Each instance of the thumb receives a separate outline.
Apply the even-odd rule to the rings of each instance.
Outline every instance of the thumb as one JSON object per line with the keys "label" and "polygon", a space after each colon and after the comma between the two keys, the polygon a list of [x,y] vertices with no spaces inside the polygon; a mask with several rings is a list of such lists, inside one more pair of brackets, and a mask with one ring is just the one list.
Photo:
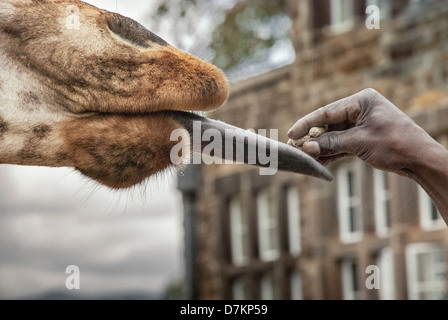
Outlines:
{"label": "thumb", "polygon": [[330,156],[346,153],[349,154],[357,154],[358,150],[357,133],[357,127],[342,131],[336,131],[328,132],[324,134],[305,143],[302,148],[303,151],[313,157]]}

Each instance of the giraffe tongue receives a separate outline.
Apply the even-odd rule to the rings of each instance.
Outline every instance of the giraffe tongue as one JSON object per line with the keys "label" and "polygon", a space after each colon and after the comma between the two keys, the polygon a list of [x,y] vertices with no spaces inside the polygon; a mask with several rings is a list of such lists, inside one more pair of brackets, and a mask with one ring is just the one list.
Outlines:
{"label": "giraffe tongue", "polygon": [[[331,173],[322,165],[314,159],[305,153],[284,143],[279,142],[255,133],[232,126],[223,122],[203,117],[192,113],[176,111],[163,111],[168,113],[180,123],[189,133],[192,138],[192,147],[194,153],[203,153],[208,145],[207,150],[214,149],[213,156],[222,158],[226,160],[249,164],[274,170],[271,174],[278,170],[304,174],[320,178],[329,181],[333,180]],[[210,135],[215,140],[217,136],[221,141],[210,140]],[[212,144],[219,148],[209,148]],[[203,139],[205,132],[208,139]]]}

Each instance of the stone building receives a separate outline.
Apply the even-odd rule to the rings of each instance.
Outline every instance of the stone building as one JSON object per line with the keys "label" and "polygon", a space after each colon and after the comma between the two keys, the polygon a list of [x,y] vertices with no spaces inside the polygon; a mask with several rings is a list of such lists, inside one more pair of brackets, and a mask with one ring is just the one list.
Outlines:
{"label": "stone building", "polygon": [[[241,164],[191,166],[179,177],[179,188],[184,193],[188,298],[209,299],[441,299],[448,297],[448,229],[428,197],[417,184],[406,178],[376,170],[357,159],[348,158],[333,163],[328,167],[336,179],[331,183],[307,176],[282,172],[269,176],[262,176],[256,167]],[[291,36],[296,52],[294,64],[234,84],[228,104],[208,116],[245,129],[279,129],[279,141],[287,142],[286,132],[296,120],[315,109],[369,87],[376,89],[409,115],[435,138],[447,147],[448,137],[448,0],[419,1],[291,0],[288,7],[293,23]],[[380,29],[367,29],[365,7],[370,4],[379,4],[382,18]],[[380,289],[369,288],[370,278],[378,270]]]}

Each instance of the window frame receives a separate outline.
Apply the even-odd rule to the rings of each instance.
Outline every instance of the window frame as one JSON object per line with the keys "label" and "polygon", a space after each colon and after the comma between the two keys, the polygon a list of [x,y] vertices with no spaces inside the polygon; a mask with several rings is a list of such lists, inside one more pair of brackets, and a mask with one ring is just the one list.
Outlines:
{"label": "window frame", "polygon": [[396,300],[395,277],[395,265],[394,252],[392,247],[384,247],[379,253],[377,259],[377,264],[379,268],[380,272],[380,286],[378,294],[380,300]]}
{"label": "window frame", "polygon": [[293,300],[302,300],[304,299],[303,292],[303,284],[302,275],[297,271],[292,271],[290,275],[290,299]]}
{"label": "window frame", "polygon": [[333,0],[328,2],[330,2],[329,15],[329,19],[330,29],[333,34],[340,34],[345,33],[353,29],[356,21],[355,2],[354,0]]}
{"label": "window frame", "polygon": [[[428,231],[437,230],[441,229],[446,228],[446,224],[438,209],[437,209],[429,196],[424,189],[420,186],[418,186],[419,193],[418,197],[419,205],[419,217],[420,225],[422,229]],[[437,219],[432,218],[434,209],[436,211]]]}
{"label": "window frame", "polygon": [[[345,300],[358,300],[361,298],[362,292],[360,278],[360,269],[358,261],[355,259],[345,259],[341,261],[341,280],[342,298]],[[353,270],[356,270],[356,274],[353,274]]]}
{"label": "window frame", "polygon": [[301,220],[300,203],[300,199],[299,188],[295,186],[290,186],[286,188],[286,203],[287,217],[288,241],[288,245],[289,253],[293,256],[299,256],[301,252]]}
{"label": "window frame", "polygon": [[263,300],[274,300],[276,299],[275,286],[274,278],[272,273],[267,273],[263,274],[260,280],[260,299]]}
{"label": "window frame", "polygon": [[391,0],[367,0],[366,3],[366,9],[371,5],[373,5],[377,6],[380,10],[380,21],[387,20],[391,18],[392,16],[392,5]]}
{"label": "window frame", "polygon": [[[233,264],[237,266],[241,266],[246,265],[249,261],[249,228],[248,224],[247,217],[243,208],[241,199],[238,195],[230,198],[229,203],[230,244],[231,252],[231,260]],[[236,210],[236,206],[238,206],[238,210]]]}
{"label": "window frame", "polygon": [[279,223],[277,214],[274,208],[273,199],[268,190],[261,190],[256,196],[257,218],[258,236],[259,258],[264,261],[272,261],[277,259],[280,255]]}
{"label": "window frame", "polygon": [[389,178],[388,173],[380,170],[373,169],[373,178],[374,200],[374,213],[376,234],[380,237],[385,237],[389,235],[391,224],[391,218],[390,205],[391,195],[390,188],[387,187],[389,184],[387,180]]}
{"label": "window frame", "polygon": [[[349,243],[357,242],[362,240],[364,233],[363,228],[364,230],[363,222],[360,191],[357,185],[358,171],[353,162],[341,165],[337,170],[337,188],[339,235],[342,242]],[[351,219],[356,220],[352,223],[360,230],[350,231]],[[348,185],[348,173],[352,172],[352,186]],[[353,193],[353,195],[350,195],[350,188]],[[354,212],[349,211],[353,208]]]}
{"label": "window frame", "polygon": [[240,278],[235,279],[232,284],[232,299],[235,300],[249,300],[249,296],[247,279],[243,277],[238,277]]}
{"label": "window frame", "polygon": [[[423,300],[420,296],[423,292],[433,294],[438,291],[444,294],[444,298],[445,300],[448,294],[447,285],[447,262],[443,247],[433,243],[426,242],[422,243],[414,243],[407,246],[405,252],[406,260],[408,295],[409,300]],[[417,256],[420,254],[427,254],[436,253],[441,255],[442,260],[438,266],[430,265],[429,268],[433,272],[435,268],[437,272],[441,272],[445,275],[443,281],[438,280],[428,281],[418,281],[419,274]],[[429,284],[436,285],[436,289],[432,288],[424,290],[421,287],[429,286]],[[426,259],[423,261],[427,262],[431,260]],[[437,271],[438,267],[442,270]],[[438,285],[440,289],[437,288]]]}

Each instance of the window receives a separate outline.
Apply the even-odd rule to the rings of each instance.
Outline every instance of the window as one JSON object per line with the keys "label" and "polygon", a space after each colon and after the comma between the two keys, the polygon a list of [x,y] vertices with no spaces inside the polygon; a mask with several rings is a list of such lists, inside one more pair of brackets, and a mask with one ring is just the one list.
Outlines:
{"label": "window", "polygon": [[246,279],[242,278],[238,278],[240,279],[235,280],[232,287],[233,299],[236,300],[247,300],[249,299],[248,288]]}
{"label": "window", "polygon": [[371,5],[373,5],[377,6],[380,10],[380,18],[381,20],[390,18],[392,14],[392,1],[390,0],[367,0],[366,7],[366,8]]}
{"label": "window", "polygon": [[388,176],[386,172],[374,169],[373,181],[374,183],[374,208],[375,218],[376,232],[378,236],[382,237],[387,236],[389,229],[391,225],[390,216],[390,193],[388,183]]}
{"label": "window", "polygon": [[362,237],[362,221],[360,203],[361,205],[360,198],[358,194],[359,190],[356,186],[356,173],[353,166],[346,165],[340,167],[337,172],[338,188],[338,207],[339,217],[340,237],[343,242],[352,242],[359,241]]}
{"label": "window", "polygon": [[286,192],[287,215],[288,219],[288,230],[289,250],[292,255],[299,255],[301,250],[301,241],[300,218],[300,214],[299,195],[298,188],[294,187],[289,187]]}
{"label": "window", "polygon": [[361,290],[359,278],[359,270],[358,263],[354,260],[343,260],[341,266],[342,292],[343,300],[356,300],[360,299],[361,295]]}
{"label": "window", "polygon": [[330,14],[331,30],[335,33],[343,33],[353,28],[355,19],[354,4],[354,0],[331,0],[330,3]]}
{"label": "window", "polygon": [[278,222],[277,217],[273,208],[272,200],[267,191],[265,191],[258,194],[257,199],[258,227],[258,231],[259,251],[261,260],[269,261],[277,259],[279,255],[279,241]]}
{"label": "window", "polygon": [[236,265],[243,265],[247,263],[249,258],[248,251],[248,242],[249,238],[248,231],[247,218],[243,209],[242,210],[241,201],[239,197],[235,197],[230,200],[229,208],[230,212],[230,222],[231,244],[231,254],[232,262]]}
{"label": "window", "polygon": [[431,199],[424,190],[424,189],[419,186],[419,201],[420,219],[421,227],[425,230],[431,230],[438,229],[446,227],[443,219],[436,207],[433,203]]}
{"label": "window", "polygon": [[291,287],[290,294],[291,300],[303,300],[302,281],[301,275],[297,272],[293,272],[290,276],[290,283]]}
{"label": "window", "polygon": [[393,250],[391,247],[387,247],[382,249],[379,254],[377,260],[377,264],[379,268],[380,272],[379,283],[380,281],[379,296],[381,300],[395,300],[395,286],[394,263]]}
{"label": "window", "polygon": [[409,299],[416,300],[422,300],[447,299],[447,266],[445,260],[443,249],[432,243],[418,243],[409,245],[406,249],[406,262],[408,279],[408,293]]}
{"label": "window", "polygon": [[274,300],[275,298],[275,289],[273,276],[270,274],[266,274],[262,277],[260,286],[261,292],[261,300]]}

